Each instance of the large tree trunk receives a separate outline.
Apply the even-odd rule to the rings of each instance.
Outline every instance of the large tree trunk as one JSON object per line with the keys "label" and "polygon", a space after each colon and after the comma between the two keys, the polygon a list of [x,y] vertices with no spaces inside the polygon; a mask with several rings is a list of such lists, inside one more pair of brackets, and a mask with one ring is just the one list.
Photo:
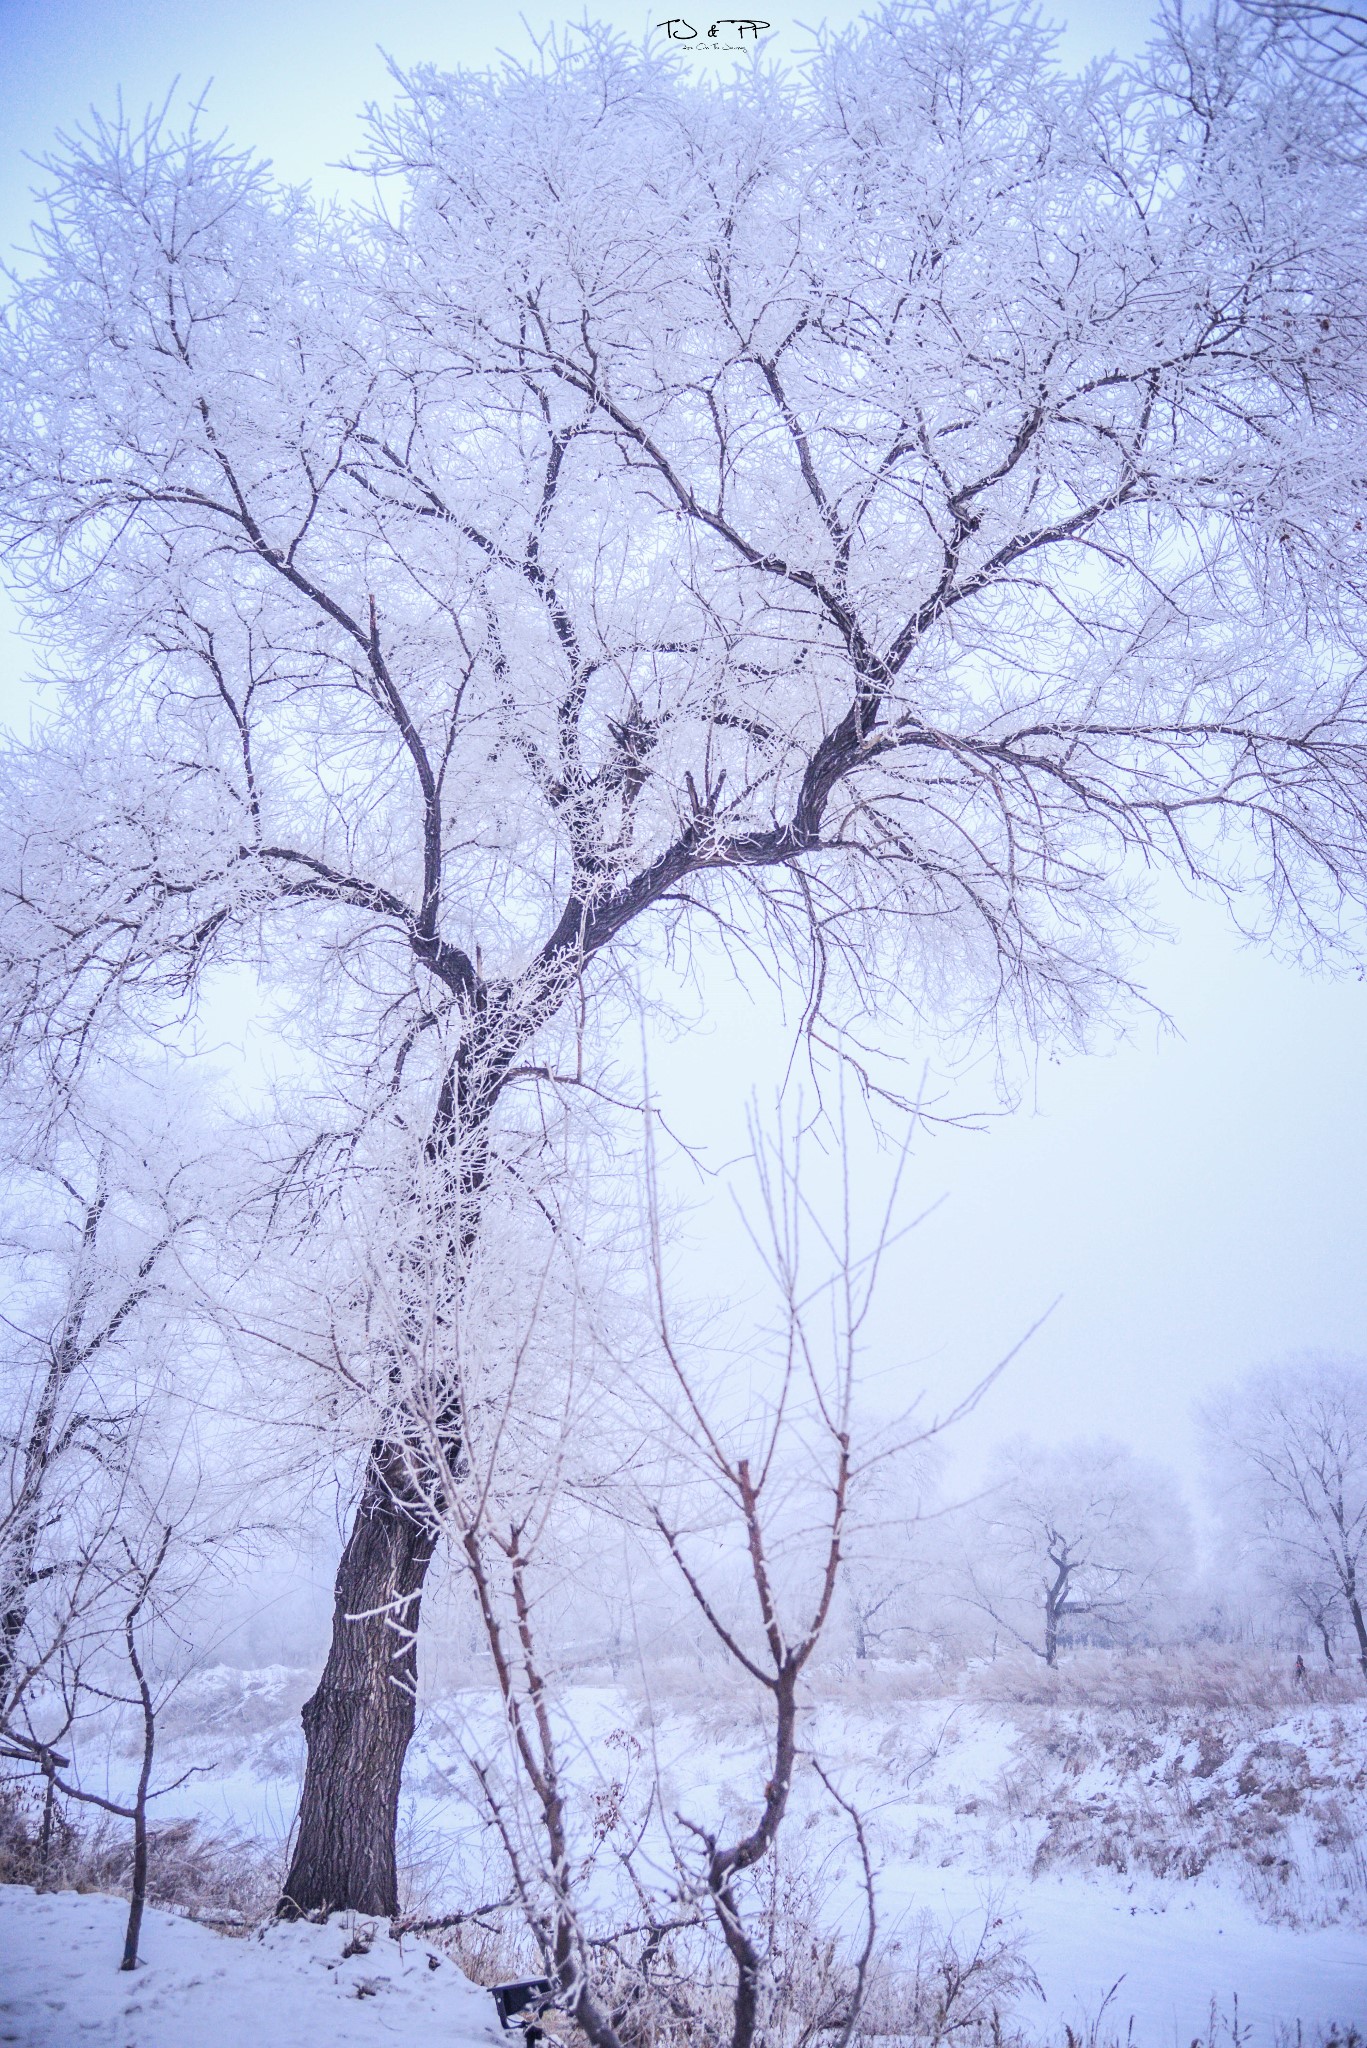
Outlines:
{"label": "large tree trunk", "polygon": [[364,1494],[338,1568],[331,1646],[319,1685],[303,1710],[307,1763],[295,1848],[279,1909],[287,1918],[345,1909],[392,1917],[397,1911],[396,1827],[402,1768],[415,1723],[416,1633],[423,1587],[434,1549],[434,1534],[418,1512],[404,1507],[399,1488],[386,1476],[384,1455],[373,1451]]}
{"label": "large tree trunk", "polygon": [[[372,1447],[362,1500],[338,1568],[331,1646],[318,1688],[302,1710],[307,1752],[296,1845],[278,1909],[282,1916],[321,1915],[341,1908],[390,1917],[398,1913],[396,1831],[402,1769],[415,1724],[418,1627],[422,1592],[439,1531],[414,1494],[412,1456],[440,1488],[420,1441],[403,1449],[379,1442]],[[467,1257],[477,1236],[488,1167],[487,1132],[501,1080],[514,1053],[542,1018],[521,1006],[509,1031],[506,1020],[489,1009],[443,1080],[427,1148],[429,1160],[457,1160],[453,1239]],[[438,1418],[446,1460],[455,1458],[462,1418],[454,1409]],[[557,989],[542,1012],[549,1016],[560,1000]]]}

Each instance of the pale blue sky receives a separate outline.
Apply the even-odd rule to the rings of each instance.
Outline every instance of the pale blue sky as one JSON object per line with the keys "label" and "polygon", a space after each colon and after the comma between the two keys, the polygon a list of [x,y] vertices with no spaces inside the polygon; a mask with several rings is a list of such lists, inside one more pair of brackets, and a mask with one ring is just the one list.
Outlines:
{"label": "pale blue sky", "polygon": [[[988,1402],[978,1435],[1025,1427],[1053,1436],[1108,1429],[1186,1462],[1191,1396],[1250,1361],[1303,1343],[1367,1351],[1367,985],[1326,982],[1238,948],[1213,912],[1174,905],[1181,940],[1150,955],[1147,978],[1181,1035],[1138,1024],[1129,1044],[1105,1057],[1042,1062],[1020,1110],[979,1137],[948,1135],[924,1141],[913,1165],[917,1199],[948,1198],[897,1260],[884,1323],[888,1359],[941,1402],[1006,1349],[1056,1295],[1061,1305]],[[132,109],[163,98],[178,75],[185,94],[213,79],[210,112],[238,141],[258,147],[288,178],[328,180],[356,137],[356,111],[387,88],[379,44],[403,61],[482,62],[525,43],[515,8],[466,0],[218,0],[0,0],[0,247],[23,240],[32,172],[22,159],[120,90]],[[675,1124],[720,1160],[735,1152],[750,1087],[771,1085],[781,1063],[777,1020],[727,987],[717,975],[713,1027],[657,1054],[655,1072]],[[1145,6],[1073,6],[1068,48],[1078,58],[1143,40]],[[0,654],[12,715],[22,702],[23,651],[11,639]],[[699,1217],[712,1275],[724,1274],[729,1211],[712,1226]],[[669,10],[622,5],[596,10],[636,32]],[[792,15],[769,9],[786,47],[802,41]],[[534,29],[567,15],[540,5],[524,10]]]}
{"label": "pale blue sky", "polygon": [[[503,49],[526,50],[526,35],[582,16],[583,9],[489,0],[0,0],[0,130],[5,158],[0,177],[0,249],[23,238],[31,176],[21,158],[47,149],[55,129],[79,121],[92,102],[106,109],[120,90],[132,110],[161,101],[175,79],[191,95],[213,80],[210,107],[217,122],[270,157],[286,178],[318,179],[355,144],[357,115],[367,99],[384,95],[387,83],[381,47],[402,63],[487,64]],[[1068,52],[1079,59],[1142,42],[1151,9],[1140,0],[1060,2],[1051,12],[1069,20]],[[800,0],[794,7],[768,7],[776,49],[795,53],[808,38],[799,24],[848,22],[863,10],[852,0],[822,9]],[[616,0],[587,10],[632,34],[641,34],[675,7]]]}

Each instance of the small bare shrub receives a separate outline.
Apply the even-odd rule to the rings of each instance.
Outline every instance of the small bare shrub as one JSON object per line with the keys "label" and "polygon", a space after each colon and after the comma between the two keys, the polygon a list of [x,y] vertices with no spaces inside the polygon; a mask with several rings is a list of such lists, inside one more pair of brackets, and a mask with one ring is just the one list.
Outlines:
{"label": "small bare shrub", "polygon": [[966,1940],[961,1928],[948,1932],[930,1915],[923,1916],[910,1941],[893,1941],[877,1957],[867,1996],[851,2040],[862,2048],[885,2048],[893,2040],[912,2048],[1015,2048],[1025,2048],[1025,2040],[1010,2017],[1021,1997],[1040,1988],[1007,1921],[989,1910],[975,1936]]}

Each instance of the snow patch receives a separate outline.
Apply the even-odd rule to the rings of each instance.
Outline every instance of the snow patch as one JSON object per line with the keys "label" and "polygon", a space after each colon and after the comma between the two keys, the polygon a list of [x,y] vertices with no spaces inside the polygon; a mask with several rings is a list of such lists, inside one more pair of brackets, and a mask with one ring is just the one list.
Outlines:
{"label": "snow patch", "polygon": [[133,1973],[120,1972],[126,1902],[100,1894],[37,1893],[19,1886],[0,1886],[0,2043],[6,2048],[306,2048],[372,2048],[399,2041],[407,2048],[488,2048],[501,2041],[488,1993],[471,1984],[449,1960],[420,1940],[391,1938],[385,1923],[338,1915],[325,1926],[273,1924],[252,1938],[230,1938],[170,1913],[148,1909],[144,1925],[141,1964]]}

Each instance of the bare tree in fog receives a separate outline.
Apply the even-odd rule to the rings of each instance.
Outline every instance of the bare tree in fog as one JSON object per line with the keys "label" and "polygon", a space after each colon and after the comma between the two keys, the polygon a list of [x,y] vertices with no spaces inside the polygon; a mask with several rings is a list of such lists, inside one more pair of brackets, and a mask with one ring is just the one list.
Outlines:
{"label": "bare tree in fog", "polygon": [[1270,1574],[1316,1622],[1331,1662],[1326,1616],[1337,1610],[1351,1625],[1363,1674],[1367,1678],[1367,1370],[1360,1362],[1311,1354],[1252,1372],[1202,1410],[1208,1450],[1222,1490]]}
{"label": "bare tree in fog", "polygon": [[1290,1603],[1319,1639],[1326,1667],[1329,1671],[1335,1668],[1334,1643],[1338,1631],[1340,1599],[1339,1588],[1326,1571],[1316,1575],[1295,1573],[1284,1590]]}
{"label": "bare tree in fog", "polygon": [[[439,1271],[468,1255],[507,1148],[534,1156],[547,1098],[613,1087],[614,1006],[666,955],[701,968],[711,945],[798,986],[812,1045],[838,1043],[880,1087],[906,1021],[1082,1041],[1094,1017],[1134,993],[1128,941],[1146,929],[1145,874],[1163,865],[1226,899],[1243,927],[1319,955],[1354,954],[1367,860],[1363,475],[1367,292],[1358,99],[1244,16],[1167,17],[1144,60],[1066,78],[1047,33],[1013,5],[891,8],[821,45],[801,73],[708,86],[596,29],[490,76],[414,71],[370,133],[384,210],[327,212],[195,127],[97,125],[54,160],[36,272],[18,286],[5,328],[0,456],[10,568],[62,691],[37,740],[7,760],[0,935],[6,1045],[40,1045],[60,1078],[105,1034],[156,1031],[191,1006],[216,963],[247,963],[279,998],[316,1088],[295,1119],[295,1185],[335,1229],[325,1196],[396,1126],[446,1178],[420,1257]],[[394,1400],[366,1455],[338,1576],[334,1641],[307,1715],[308,1763],[291,1895],[298,1910],[395,1910],[394,1817],[414,1706],[390,1675],[393,1618],[415,1625],[441,1522],[409,1483],[430,1398]],[[464,1423],[444,1412],[452,1470]]]}
{"label": "bare tree in fog", "polygon": [[1050,1446],[1022,1437],[999,1449],[969,1536],[968,1576],[973,1599],[993,1621],[1052,1668],[1069,1640],[1122,1640],[1141,1626],[1191,1558],[1190,1521],[1169,1474],[1114,1441],[1080,1439]]}

